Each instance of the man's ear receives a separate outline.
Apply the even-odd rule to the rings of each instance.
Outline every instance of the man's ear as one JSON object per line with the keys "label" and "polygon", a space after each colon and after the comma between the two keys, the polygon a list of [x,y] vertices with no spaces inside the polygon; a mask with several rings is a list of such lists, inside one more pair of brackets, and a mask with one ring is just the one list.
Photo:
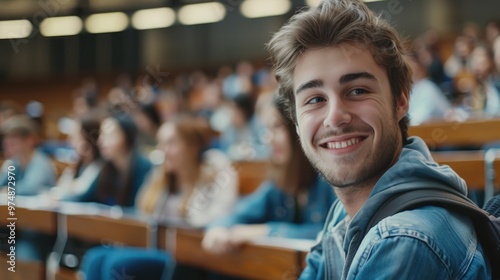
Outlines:
{"label": "man's ear", "polygon": [[396,111],[398,119],[398,121],[404,118],[408,112],[409,108],[409,92],[404,90],[400,96],[396,98]]}

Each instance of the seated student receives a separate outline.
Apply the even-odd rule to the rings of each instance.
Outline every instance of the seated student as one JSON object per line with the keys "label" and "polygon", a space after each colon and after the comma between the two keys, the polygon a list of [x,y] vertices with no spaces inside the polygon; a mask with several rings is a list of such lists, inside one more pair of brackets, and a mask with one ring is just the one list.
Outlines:
{"label": "seated student", "polygon": [[206,150],[213,137],[212,129],[203,120],[186,117],[181,117],[174,121],[163,124],[158,131],[158,148],[164,155],[164,161],[162,165],[155,169],[139,195],[137,205],[139,210],[152,215],[159,220],[172,221],[183,221],[192,226],[202,227],[231,210],[238,196],[237,189],[238,179],[229,159],[222,153],[214,149]]}
{"label": "seated student", "polygon": [[[16,195],[35,195],[44,190],[54,185],[56,180],[55,170],[51,161],[48,157],[36,149],[38,137],[37,137],[35,125],[27,116],[21,115],[16,115],[7,119],[2,125],[1,129],[4,136],[3,141],[3,149],[6,160],[3,165],[0,175],[0,187],[9,185],[16,188]],[[15,174],[15,180],[9,180],[9,171]],[[14,169],[7,169],[12,165]],[[15,182],[15,185],[8,183]]]}
{"label": "seated student", "polygon": [[[237,198],[237,175],[230,162],[222,153],[216,150],[206,150],[211,140],[211,131],[208,125],[201,120],[189,118],[180,118],[174,121],[163,124],[158,131],[158,149],[162,151],[165,157],[162,165],[157,167],[143,187],[138,197],[137,207],[140,211],[150,214],[161,222],[183,222],[188,225],[196,227],[202,227],[220,217],[226,213],[230,212]],[[170,256],[165,252],[132,248],[113,248],[97,247],[88,251],[84,257],[82,268],[82,272],[87,279],[111,279],[113,271],[127,271],[127,275],[132,277],[136,280],[143,279],[158,279],[165,274],[164,269],[171,261]]]}
{"label": "seated student", "polygon": [[418,125],[430,121],[444,119],[446,115],[451,108],[451,104],[446,98],[444,94],[438,86],[432,81],[428,77],[427,71],[418,54],[415,51],[410,57],[409,61],[412,68],[412,77],[413,85],[410,94],[410,106],[409,110],[410,122],[411,125]]}
{"label": "seated student", "polygon": [[278,236],[282,237],[314,239],[321,230],[329,208],[335,199],[335,195],[327,183],[320,179],[301,150],[294,124],[286,118],[282,106],[276,103],[267,110],[268,114],[266,118],[270,129],[271,155],[270,163],[272,170],[269,180],[265,181],[254,193],[240,201],[235,210],[225,217],[210,224],[202,243],[203,248],[213,253],[225,253],[234,250],[243,243],[255,236]]}
{"label": "seated student", "polygon": [[[56,175],[55,170],[50,159],[44,154],[36,149],[38,138],[36,132],[35,124],[27,116],[21,115],[15,115],[8,118],[2,125],[4,156],[8,159],[4,162],[0,176],[0,186],[6,186],[15,188],[15,195],[35,195],[46,190],[55,184]],[[49,236],[28,230],[24,230],[16,235],[16,258],[31,261],[40,261],[44,259],[51,246],[50,243],[53,239]],[[2,190],[11,192],[13,190],[6,187]],[[0,230],[0,236],[4,233]],[[13,177],[9,172],[14,173]]]}
{"label": "seated student", "polygon": [[226,128],[224,130],[220,136],[220,147],[231,159],[240,160],[268,159],[269,154],[268,147],[263,143],[262,134],[263,136],[264,127],[255,113],[255,104],[254,99],[249,92],[248,94],[241,94],[237,95],[230,100],[230,105],[231,113],[230,120],[231,124]]}
{"label": "seated student", "polygon": [[140,150],[143,154],[147,154],[151,152],[154,148],[156,144],[156,139],[155,139],[158,129],[162,122],[160,115],[157,109],[157,104],[152,102],[148,103],[138,103],[136,108],[132,111],[132,116],[138,128],[138,145]]}
{"label": "seated student", "polygon": [[77,199],[81,195],[96,185],[98,176],[103,166],[103,162],[97,144],[99,133],[100,123],[99,119],[89,115],[81,117],[75,124],[74,128],[69,138],[69,140],[78,155],[78,161],[75,167],[69,167],[64,170],[59,179],[56,187],[51,188],[51,195],[56,198],[67,200]]}
{"label": "seated student", "polygon": [[125,113],[113,115],[103,120],[100,126],[100,134],[98,140],[98,145],[100,153],[105,161],[96,183],[93,187],[89,189],[75,200],[83,202],[96,202],[112,206],[116,205],[128,207],[133,206],[138,191],[148,173],[151,168],[151,164],[147,159],[140,155],[136,147],[137,128],[132,119],[125,114]]}
{"label": "seated student", "polygon": [[494,54],[486,45],[477,45],[474,49],[471,56],[471,67],[477,81],[477,85],[475,89],[471,94],[469,101],[469,105],[471,110],[471,114],[477,114],[481,117],[495,117],[500,116],[500,93],[494,82],[494,77],[496,73],[494,59]]}

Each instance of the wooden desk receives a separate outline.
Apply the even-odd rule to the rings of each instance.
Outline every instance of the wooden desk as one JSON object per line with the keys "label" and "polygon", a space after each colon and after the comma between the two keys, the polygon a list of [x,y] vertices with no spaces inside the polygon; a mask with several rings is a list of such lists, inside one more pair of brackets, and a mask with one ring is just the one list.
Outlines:
{"label": "wooden desk", "polygon": [[[53,210],[34,210],[16,207],[15,216],[18,220],[11,220],[16,223],[16,229],[21,230],[29,230],[44,233],[51,235],[55,235],[57,231],[56,214]],[[10,222],[6,219],[10,217],[8,215],[8,209],[6,205],[0,205],[0,226],[5,226]]]}
{"label": "wooden desk", "polygon": [[479,147],[491,142],[500,141],[500,118],[487,120],[459,122],[435,122],[409,127],[409,136],[420,136],[432,150],[433,149],[445,146],[479,146]]}
{"label": "wooden desk", "polygon": [[[28,206],[22,202],[26,202],[24,198],[20,198],[15,201],[15,216],[18,220],[12,220],[16,225],[16,231],[30,230],[32,231],[44,233],[55,236],[57,231],[57,223],[56,219],[57,215],[55,211],[50,209],[23,208]],[[39,261],[24,261],[16,258],[16,272],[14,273],[7,270],[8,265],[6,256],[2,255],[0,259],[1,264],[0,279],[7,279],[11,280],[24,279],[31,279],[35,280],[40,279],[45,279],[45,266],[43,262]],[[8,206],[3,204],[4,205],[0,205],[0,224],[3,228],[11,221],[6,219],[12,216],[9,216]],[[30,203],[34,202],[32,199]]]}
{"label": "wooden desk", "polygon": [[116,219],[116,218],[88,215],[67,215],[66,218],[68,236],[76,238],[93,243],[143,247],[147,247],[153,244],[154,240],[151,240],[148,223],[125,218]]}
{"label": "wooden desk", "polygon": [[[63,223],[59,225],[59,230],[61,234],[56,242],[62,244],[66,243],[66,237],[74,238],[92,243],[104,245],[144,247],[156,247],[157,236],[156,227],[150,225],[146,219],[142,220],[136,217],[113,214],[113,208],[95,205],[78,203],[63,203],[58,211],[59,221]],[[58,267],[59,262],[59,258],[49,259],[50,267],[55,268],[50,270],[51,277],[57,280],[74,280],[78,279],[76,271],[66,268]],[[60,256],[64,246],[53,249],[58,254],[55,256]]]}
{"label": "wooden desk", "polygon": [[251,193],[260,186],[260,185],[268,176],[268,163],[265,161],[242,161],[233,163],[237,171],[239,176],[239,191],[240,195],[247,195]]}
{"label": "wooden desk", "polygon": [[15,272],[8,271],[9,264],[7,262],[8,258],[2,254],[0,257],[0,279],[9,280],[41,280],[45,279],[45,268],[41,262],[37,262],[21,261],[16,258],[16,265]]}
{"label": "wooden desk", "polygon": [[203,233],[200,231],[178,229],[176,232],[176,238],[174,255],[177,262],[207,269],[230,275],[252,279],[297,279],[304,267],[304,258],[308,249],[297,249],[289,247],[280,247],[271,244],[272,242],[247,244],[236,254],[224,255],[222,256],[209,254],[202,249],[201,244]]}
{"label": "wooden desk", "polygon": [[483,151],[451,151],[449,152],[436,152],[432,153],[434,160],[441,165],[448,165],[461,177],[466,181],[468,188],[476,190],[484,190],[486,184],[485,173],[485,156]]}

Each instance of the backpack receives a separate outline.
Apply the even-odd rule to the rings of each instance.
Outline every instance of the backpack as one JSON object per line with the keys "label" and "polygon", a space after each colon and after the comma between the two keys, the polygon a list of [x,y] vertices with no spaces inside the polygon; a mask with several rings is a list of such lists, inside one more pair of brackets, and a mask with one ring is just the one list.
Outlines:
{"label": "backpack", "polygon": [[[461,193],[440,189],[431,188],[427,189],[420,189],[396,194],[391,197],[381,205],[372,217],[364,234],[366,235],[368,231],[382,220],[387,217],[403,211],[430,205],[444,208],[468,216],[474,224],[476,234],[489,261],[492,272],[492,279],[500,279],[500,217],[495,217],[479,207]],[[487,204],[486,209],[491,208],[491,213],[500,214],[500,209],[493,209],[492,205],[500,206],[500,195],[498,195]]]}

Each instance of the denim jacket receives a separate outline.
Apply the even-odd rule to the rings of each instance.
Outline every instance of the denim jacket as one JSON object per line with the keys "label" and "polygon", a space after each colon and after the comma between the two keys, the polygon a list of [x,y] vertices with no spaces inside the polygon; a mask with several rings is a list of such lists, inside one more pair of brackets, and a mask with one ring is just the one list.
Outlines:
{"label": "denim jacket", "polygon": [[[439,185],[466,192],[466,183],[447,166],[438,166],[433,160],[424,142],[420,138],[412,137],[403,149],[397,162],[377,182],[368,199],[353,218],[348,217],[342,204],[338,202],[333,205],[326,222],[320,242],[312,249],[307,258],[307,266],[299,279],[491,279],[491,269],[478,241],[470,219],[442,208],[429,206],[402,212],[384,219],[368,231],[366,236],[362,236],[374,211],[389,197],[395,193],[407,190]],[[346,259],[352,260],[351,265],[346,267]]]}

